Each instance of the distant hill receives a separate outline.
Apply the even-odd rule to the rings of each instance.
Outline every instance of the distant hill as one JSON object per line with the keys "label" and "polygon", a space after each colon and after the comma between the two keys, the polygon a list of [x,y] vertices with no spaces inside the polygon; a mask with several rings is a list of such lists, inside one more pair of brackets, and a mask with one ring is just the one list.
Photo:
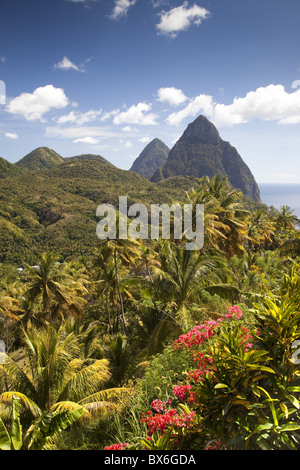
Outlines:
{"label": "distant hill", "polygon": [[11,163],[4,159],[5,158],[0,157],[0,178],[5,178],[9,176],[19,175],[22,173],[22,169],[17,167],[15,164]]}
{"label": "distant hill", "polygon": [[92,160],[100,162],[102,162],[108,165],[116,168],[114,165],[103,157],[99,155],[91,154],[83,154],[81,155],[69,157],[65,157],[63,161],[68,162],[76,160],[82,160],[80,161],[87,160]]}
{"label": "distant hill", "polygon": [[119,169],[103,158],[76,158],[72,157],[55,166],[38,171],[30,171],[22,170],[13,164],[8,164],[18,172],[0,179],[0,263],[16,263],[20,265],[24,262],[34,263],[38,254],[48,250],[58,253],[66,258],[90,255],[99,242],[96,236],[96,227],[99,220],[96,216],[97,206],[102,203],[113,204],[117,209],[120,196],[127,196],[129,205],[135,203],[142,203],[149,207],[153,203],[170,203],[183,199],[186,192],[194,185],[195,179],[180,177],[175,177],[155,184],[134,172]]}
{"label": "distant hill", "polygon": [[261,202],[259,188],[250,170],[237,151],[229,142],[223,141],[214,125],[205,117],[201,115],[194,122],[190,123],[181,137],[170,151],[166,163],[161,167],[157,169],[150,181],[157,182],[172,176],[185,175],[190,175],[199,178],[206,176],[211,178],[217,174],[227,177],[232,186],[242,191],[244,195],[250,198],[256,202]]}
{"label": "distant hill", "polygon": [[[0,157],[0,263],[12,263],[35,262],[37,255],[43,251],[53,251],[66,258],[90,255],[99,242],[96,236],[96,228],[98,221],[96,214],[97,205],[107,203],[118,207],[119,196],[127,196],[129,205],[136,203],[143,203],[149,208],[151,204],[172,203],[176,201],[186,201],[186,193],[196,186],[202,176],[213,176],[217,174],[227,176],[232,186],[241,189],[248,198],[247,203],[254,207],[261,205],[258,187],[249,169],[237,152],[229,143],[222,140],[216,128],[205,117],[201,116],[188,126],[182,136],[166,156],[169,149],[158,139],[154,139],[145,149],[132,167],[150,173],[156,171],[151,181],[134,170],[121,170],[99,155],[86,154],[65,158],[46,147],[37,148],[13,165]],[[161,160],[157,157],[159,152]]]}
{"label": "distant hill", "polygon": [[134,171],[147,179],[151,179],[158,167],[164,165],[167,160],[168,155],[170,150],[160,139],[156,138],[148,144],[137,158],[130,169],[130,171]]}
{"label": "distant hill", "polygon": [[39,147],[28,154],[16,163],[16,166],[27,170],[34,171],[39,171],[44,169],[51,168],[64,162],[63,158],[53,150],[46,147]]}

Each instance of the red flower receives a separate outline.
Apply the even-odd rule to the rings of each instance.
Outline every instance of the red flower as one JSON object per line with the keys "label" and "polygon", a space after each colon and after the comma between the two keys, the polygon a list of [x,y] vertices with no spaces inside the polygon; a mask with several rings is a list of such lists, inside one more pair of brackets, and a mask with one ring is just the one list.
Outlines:
{"label": "red flower", "polygon": [[105,447],[104,450],[126,450],[124,449],[130,445],[127,443],[122,443],[120,444],[115,444],[108,446]]}

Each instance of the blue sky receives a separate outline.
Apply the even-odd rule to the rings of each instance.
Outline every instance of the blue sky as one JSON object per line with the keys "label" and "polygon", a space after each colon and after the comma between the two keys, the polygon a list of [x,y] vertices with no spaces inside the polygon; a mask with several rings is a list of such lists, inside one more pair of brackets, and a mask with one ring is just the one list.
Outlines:
{"label": "blue sky", "polygon": [[[300,4],[299,0],[101,0],[1,0],[0,29],[0,155],[13,163],[37,147],[46,145],[65,157],[86,153],[100,154],[120,168],[128,169],[149,141],[157,136],[171,148],[190,122],[203,113],[216,125],[222,138],[235,146],[259,182],[300,182]],[[7,95],[4,100],[4,83]]]}

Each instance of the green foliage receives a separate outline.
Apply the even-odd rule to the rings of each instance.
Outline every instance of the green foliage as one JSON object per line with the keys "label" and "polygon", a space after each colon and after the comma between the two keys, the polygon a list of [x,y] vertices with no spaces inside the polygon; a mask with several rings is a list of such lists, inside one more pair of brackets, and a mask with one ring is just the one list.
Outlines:
{"label": "green foliage", "polygon": [[[43,170],[19,170],[4,172],[0,182],[0,228],[1,236],[0,293],[0,338],[4,340],[6,350],[5,363],[0,365],[0,442],[4,447],[33,449],[62,448],[103,449],[110,443],[131,443],[129,448],[162,450],[219,448],[236,449],[299,449],[300,380],[297,359],[300,330],[299,321],[300,291],[297,231],[291,226],[284,227],[278,213],[246,199],[221,176],[198,179],[191,176],[172,177],[158,183],[152,183],[134,172],[119,170],[100,156],[84,155],[54,162],[48,155]],[[186,239],[148,241],[116,240],[96,241],[96,204],[107,202],[118,205],[118,194],[127,194],[129,203],[187,202],[205,204],[205,245],[201,251],[185,250]],[[178,344],[198,332],[210,332],[195,347],[177,348]],[[155,400],[161,401],[164,411],[158,411],[160,421],[151,410],[148,423],[140,420],[143,413],[147,413]],[[151,419],[156,426],[150,437],[147,427]],[[285,219],[292,222],[292,214],[285,210]],[[243,319],[234,316],[243,309]],[[224,314],[230,307],[234,314]]]}
{"label": "green foliage", "polygon": [[10,431],[7,428],[0,417],[0,450],[41,450],[49,448],[53,445],[53,439],[57,437],[60,433],[76,420],[82,416],[83,412],[81,408],[71,411],[64,411],[48,412],[44,413],[34,421],[25,433],[22,432],[22,427],[20,419],[20,415],[21,405],[19,401],[20,399],[15,395],[12,402],[12,417]]}

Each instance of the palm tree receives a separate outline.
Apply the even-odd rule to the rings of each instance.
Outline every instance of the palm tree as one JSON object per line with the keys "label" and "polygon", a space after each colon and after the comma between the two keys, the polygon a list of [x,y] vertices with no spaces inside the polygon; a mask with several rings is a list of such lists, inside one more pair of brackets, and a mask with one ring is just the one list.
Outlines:
{"label": "palm tree", "polygon": [[54,316],[59,314],[63,315],[64,310],[66,309],[75,315],[81,314],[83,306],[86,302],[83,296],[88,293],[85,283],[85,279],[81,279],[74,277],[74,272],[70,271],[70,266],[65,263],[62,264],[58,262],[58,256],[48,252],[41,255],[40,261],[37,266],[27,266],[28,274],[28,279],[29,285],[26,294],[29,302],[41,301],[41,306],[43,318],[48,316],[50,325],[52,325]]}
{"label": "palm tree", "polygon": [[220,175],[216,175],[211,179],[205,177],[200,180],[199,186],[187,195],[188,201],[194,206],[197,204],[204,204],[204,247],[209,248],[222,249],[229,258],[235,253],[244,251],[244,242],[247,237],[247,227],[246,220],[250,212],[245,210],[241,201],[242,194],[239,190],[231,188],[226,177],[222,178]]}
{"label": "palm tree", "polygon": [[223,284],[228,281],[229,271],[226,259],[218,252],[198,252],[186,249],[173,243],[165,243],[162,251],[160,255],[161,267],[152,267],[157,286],[159,299],[165,299],[169,305],[173,305],[177,316],[185,316],[188,307],[194,303],[198,303],[201,299],[201,290],[208,290],[213,291],[213,287],[219,294],[226,295],[236,293],[237,289],[233,286]]}
{"label": "palm tree", "polygon": [[250,218],[248,222],[248,245],[250,250],[257,247],[260,249],[265,246],[272,241],[272,238],[275,234],[275,226],[268,214],[264,209],[258,209],[252,213]]}
{"label": "palm tree", "polygon": [[118,261],[119,259],[125,266],[129,267],[131,263],[135,260],[140,257],[140,245],[137,240],[129,239],[117,239],[112,239],[106,240],[100,243],[100,246],[98,251],[100,256],[100,263],[95,263],[103,266],[103,263],[107,262],[110,257],[112,257],[114,264],[116,285],[117,289],[120,306],[120,315],[124,332],[127,337],[129,334],[125,317],[124,303],[121,291],[119,274]]}
{"label": "palm tree", "polygon": [[[124,333],[123,323],[119,308],[120,302],[120,296],[119,298],[120,292],[123,300],[124,295],[128,298],[132,298],[131,294],[127,288],[127,278],[121,279],[121,280],[116,276],[115,263],[114,259],[108,258],[102,268],[97,271],[97,280],[94,282],[96,295],[97,294],[104,299],[107,315],[109,330],[109,335],[114,335],[116,330],[118,330],[119,322]],[[116,329],[113,323],[112,312],[117,311],[117,324]]]}
{"label": "palm tree", "polygon": [[219,204],[218,200],[209,192],[209,185],[210,181],[208,177],[203,177],[200,181],[199,185],[189,193],[187,193],[187,202],[195,207],[198,204],[204,204],[204,247],[209,249],[210,248],[218,249],[220,239],[225,239],[226,237],[225,233],[230,229],[220,221],[218,216]]}
{"label": "palm tree", "polygon": [[245,252],[244,243],[247,237],[247,225],[246,221],[250,214],[249,211],[245,210],[241,200],[242,196],[242,192],[236,189],[229,188],[229,186],[227,177],[222,178],[217,174],[210,182],[210,192],[217,200],[219,204],[217,211],[218,220],[227,228],[224,231],[225,239],[221,240],[220,248],[223,248],[228,257],[230,258],[237,253]]}
{"label": "palm tree", "polygon": [[148,243],[146,244],[142,242],[140,244],[140,256],[135,262],[134,270],[136,275],[140,275],[144,273],[152,283],[153,279],[152,278],[151,267],[154,266],[159,266],[160,263],[158,258],[158,254],[155,250],[154,246]]}
{"label": "palm tree", "polygon": [[53,447],[54,439],[65,429],[77,419],[81,417],[83,411],[81,408],[71,411],[66,410],[64,411],[60,410],[53,412],[46,411],[32,423],[25,433],[22,428],[20,414],[22,406],[19,398],[14,394],[12,401],[11,425],[6,427],[0,416],[0,450],[43,450]]}
{"label": "palm tree", "polygon": [[296,225],[300,224],[300,222],[299,218],[295,215],[293,210],[288,206],[284,205],[280,207],[280,210],[278,214],[275,218],[275,222],[280,229],[286,230],[288,229],[295,230]]}
{"label": "palm tree", "polygon": [[84,416],[90,419],[95,412],[109,410],[114,410],[118,407],[114,402],[118,397],[125,393],[126,389],[104,389],[111,376],[108,361],[104,359],[85,358],[82,353],[81,342],[74,333],[65,334],[63,327],[56,329],[52,326],[39,330],[32,328],[29,332],[24,332],[24,352],[26,359],[26,366],[22,366],[9,357],[0,368],[0,383],[5,384],[6,388],[0,396],[0,405],[7,406],[12,404],[13,397],[18,397],[23,406],[34,418],[38,418],[46,411],[55,412],[59,410],[67,410],[71,411],[83,408]]}
{"label": "palm tree", "polygon": [[17,322],[21,320],[19,315],[21,312],[20,306],[20,302],[18,299],[11,296],[9,291],[2,290],[0,293],[0,322],[3,321],[5,326],[6,336],[6,351],[9,352],[9,327],[12,321]]}

